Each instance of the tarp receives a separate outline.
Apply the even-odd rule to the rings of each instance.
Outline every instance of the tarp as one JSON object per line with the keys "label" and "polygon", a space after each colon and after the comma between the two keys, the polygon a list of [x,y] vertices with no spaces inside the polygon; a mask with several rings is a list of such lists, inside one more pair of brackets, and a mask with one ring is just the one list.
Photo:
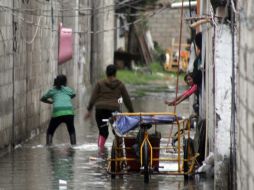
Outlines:
{"label": "tarp", "polygon": [[[174,122],[175,120],[176,122],[176,116],[166,115],[145,116],[133,116],[117,115],[113,125],[113,127],[117,134],[123,135],[139,126],[139,124],[143,123],[146,124],[169,124]],[[180,117],[177,118],[180,119]]]}

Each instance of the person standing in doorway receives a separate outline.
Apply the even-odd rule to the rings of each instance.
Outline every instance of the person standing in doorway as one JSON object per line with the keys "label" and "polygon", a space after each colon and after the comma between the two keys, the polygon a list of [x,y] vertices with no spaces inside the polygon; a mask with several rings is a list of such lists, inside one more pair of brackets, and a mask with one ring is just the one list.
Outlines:
{"label": "person standing in doorway", "polygon": [[202,86],[202,80],[206,79],[205,78],[205,71],[204,73],[205,68],[203,68],[202,63],[202,33],[200,32],[196,34],[195,38],[196,56],[196,57],[193,64],[193,73],[192,71],[193,77],[193,81],[196,85],[197,83],[197,91],[195,100],[193,105],[196,113],[200,116],[202,116],[203,115],[202,110],[202,93],[203,89],[201,89],[205,86]]}
{"label": "person standing in doorway", "polygon": [[115,65],[112,64],[107,66],[106,70],[106,74],[107,78],[99,81],[96,84],[91,95],[90,100],[87,107],[87,112],[85,115],[85,119],[88,119],[91,115],[92,108],[95,106],[95,117],[97,125],[99,131],[98,142],[98,147],[103,150],[107,138],[109,134],[108,127],[102,119],[107,119],[111,117],[113,112],[120,111],[120,106],[117,100],[122,97],[125,105],[129,112],[134,112],[133,107],[128,93],[125,86],[121,81],[116,78],[117,69]]}
{"label": "person standing in doorway", "polygon": [[193,64],[193,72],[192,70],[193,79],[194,83],[198,85],[198,88],[199,92],[202,84],[202,70],[201,72],[202,63],[202,33],[200,32],[196,34],[195,39],[196,55],[196,57]]}
{"label": "person standing in doorway", "polygon": [[67,82],[67,79],[65,75],[60,74],[55,78],[54,83],[54,87],[46,92],[41,98],[40,100],[45,103],[52,104],[53,104],[52,118],[51,119],[47,130],[46,143],[47,145],[51,145],[52,143],[54,133],[57,128],[61,123],[65,123],[67,126],[68,132],[70,137],[70,141],[72,145],[76,145],[76,137],[74,123],[74,111],[71,99],[75,97],[75,93],[70,87],[66,86]]}

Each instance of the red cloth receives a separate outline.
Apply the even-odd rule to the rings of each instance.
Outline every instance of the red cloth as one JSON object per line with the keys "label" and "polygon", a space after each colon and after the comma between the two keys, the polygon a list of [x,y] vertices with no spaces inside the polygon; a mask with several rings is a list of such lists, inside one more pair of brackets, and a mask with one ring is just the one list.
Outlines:
{"label": "red cloth", "polygon": [[61,64],[71,59],[73,54],[72,34],[72,29],[70,28],[63,28],[61,22],[59,29],[59,46],[58,59],[58,63]]}

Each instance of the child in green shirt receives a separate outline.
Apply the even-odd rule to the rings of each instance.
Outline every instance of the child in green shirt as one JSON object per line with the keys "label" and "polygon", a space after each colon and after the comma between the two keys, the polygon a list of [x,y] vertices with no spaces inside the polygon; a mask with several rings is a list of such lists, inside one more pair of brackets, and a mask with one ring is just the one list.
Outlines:
{"label": "child in green shirt", "polygon": [[57,128],[61,123],[65,123],[67,126],[68,131],[70,136],[70,140],[72,145],[76,144],[76,139],[74,123],[74,111],[71,99],[75,97],[75,92],[70,88],[66,86],[67,82],[67,79],[65,75],[58,75],[54,81],[54,87],[46,92],[47,93],[43,95],[40,100],[45,103],[52,104],[53,104],[52,117],[50,121],[49,126],[47,130],[46,144],[51,146],[54,133]]}

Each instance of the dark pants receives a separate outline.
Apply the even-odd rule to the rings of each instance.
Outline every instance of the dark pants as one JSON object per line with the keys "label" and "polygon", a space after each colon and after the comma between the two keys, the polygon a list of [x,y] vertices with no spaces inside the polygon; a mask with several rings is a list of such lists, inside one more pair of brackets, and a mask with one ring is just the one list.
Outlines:
{"label": "dark pants", "polygon": [[57,128],[61,123],[65,123],[66,124],[70,137],[73,133],[75,135],[74,119],[74,115],[64,115],[66,116],[53,117],[51,118],[48,129],[47,130],[47,135],[51,135],[53,136],[55,131]]}
{"label": "dark pants", "polygon": [[95,117],[97,124],[97,126],[99,130],[99,135],[103,136],[106,140],[109,134],[107,123],[108,122],[103,122],[102,119],[107,119],[111,117],[113,112],[115,111],[104,109],[96,109],[95,113]]}

